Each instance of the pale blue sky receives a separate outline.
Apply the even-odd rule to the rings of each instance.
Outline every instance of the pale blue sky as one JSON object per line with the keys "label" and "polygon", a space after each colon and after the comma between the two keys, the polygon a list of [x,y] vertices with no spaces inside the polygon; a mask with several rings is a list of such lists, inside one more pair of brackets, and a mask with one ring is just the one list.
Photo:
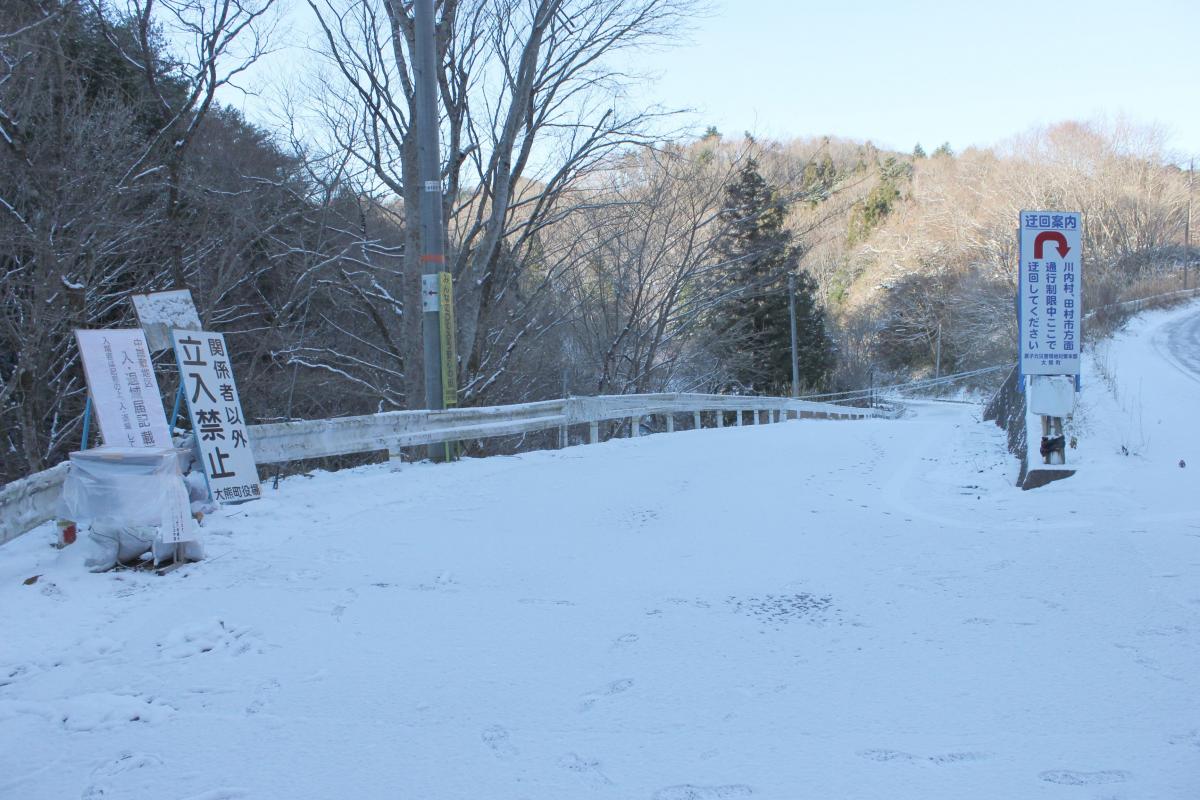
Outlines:
{"label": "pale blue sky", "polygon": [[948,139],[957,151],[968,145],[989,145],[1040,124],[1123,114],[1133,123],[1162,125],[1180,154],[1200,155],[1200,0],[1001,2],[939,2],[935,0],[868,0],[864,2],[790,0],[714,0],[710,16],[696,20],[690,43],[645,57],[645,67],[660,74],[644,91],[664,103],[697,108],[699,119],[732,136],[748,130],[760,136],[781,137],[827,134],[870,140],[893,149],[909,150],[918,140],[928,150]]}
{"label": "pale blue sky", "polygon": [[[710,123],[731,137],[748,130],[760,137],[783,138],[826,134],[876,142],[879,146],[909,151],[918,140],[927,151],[948,140],[957,152],[971,145],[991,145],[1037,126],[1060,121],[1123,117],[1139,125],[1160,125],[1179,159],[1200,155],[1200,0],[1000,2],[944,2],[940,0],[709,0],[709,14],[694,19],[693,28],[677,46],[633,55],[630,67],[656,77],[637,86],[633,100],[697,110],[690,119],[698,133]],[[257,83],[312,63],[312,54],[286,47],[248,79]],[[306,3],[291,0],[277,44],[301,41],[312,25]],[[226,93],[226,100],[242,106],[253,119],[265,102]],[[273,92],[259,83],[266,97]]]}

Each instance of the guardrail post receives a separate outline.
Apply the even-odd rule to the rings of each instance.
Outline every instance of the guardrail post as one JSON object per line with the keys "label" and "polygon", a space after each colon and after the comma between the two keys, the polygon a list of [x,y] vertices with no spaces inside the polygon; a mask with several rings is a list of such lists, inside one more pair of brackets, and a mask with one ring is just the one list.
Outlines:
{"label": "guardrail post", "polygon": [[701,429],[702,425],[701,418],[701,413],[698,411],[693,411],[693,417],[694,429]]}
{"label": "guardrail post", "polygon": [[640,434],[640,419],[637,415],[630,417],[630,432],[631,437],[638,437]]}
{"label": "guardrail post", "polygon": [[593,421],[589,423],[589,444],[595,444],[599,442],[599,426],[598,421]]}
{"label": "guardrail post", "polygon": [[568,445],[568,429],[566,425],[563,425],[558,427],[558,433],[559,449],[565,449]]}
{"label": "guardrail post", "polygon": [[736,422],[736,426],[743,426],[744,423],[743,418],[743,409],[738,409],[735,413]]}
{"label": "guardrail post", "polygon": [[674,433],[674,416],[671,412],[666,415],[666,429],[668,433]]}
{"label": "guardrail post", "polygon": [[715,410],[716,426],[718,428],[724,428],[724,410]]}

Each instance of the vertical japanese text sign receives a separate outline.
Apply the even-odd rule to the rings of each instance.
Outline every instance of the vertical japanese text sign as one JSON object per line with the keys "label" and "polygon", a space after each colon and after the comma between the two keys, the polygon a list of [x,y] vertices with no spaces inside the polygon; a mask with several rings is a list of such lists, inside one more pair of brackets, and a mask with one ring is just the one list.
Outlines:
{"label": "vertical japanese text sign", "polygon": [[454,313],[454,299],[452,274],[448,272],[439,272],[438,276],[439,284],[439,313],[443,401],[444,408],[457,407],[457,365],[456,332]]}
{"label": "vertical japanese text sign", "polygon": [[1078,375],[1080,368],[1082,262],[1081,257],[1081,215],[1077,212],[1045,211],[1023,211],[1020,216],[1019,321],[1019,361],[1021,373],[1027,375]]}
{"label": "vertical japanese text sign", "polygon": [[141,329],[112,329],[108,330],[75,330],[87,382],[105,446],[164,448],[172,445],[145,335]]}
{"label": "vertical japanese text sign", "polygon": [[213,499],[220,503],[235,503],[259,498],[261,494],[256,465],[248,442],[246,425],[223,335],[215,332],[172,330],[172,338],[193,430],[196,437],[204,470]]}

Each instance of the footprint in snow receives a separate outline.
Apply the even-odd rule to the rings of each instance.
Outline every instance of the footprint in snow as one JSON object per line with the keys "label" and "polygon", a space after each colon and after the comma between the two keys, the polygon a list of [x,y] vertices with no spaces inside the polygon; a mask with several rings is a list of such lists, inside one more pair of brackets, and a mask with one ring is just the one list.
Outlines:
{"label": "footprint in snow", "polygon": [[239,655],[252,651],[261,652],[257,640],[257,633],[249,627],[237,626],[218,619],[173,629],[158,646],[163,657],[171,659],[184,659],[214,652],[221,652],[234,655]]}
{"label": "footprint in snow", "polygon": [[81,662],[88,663],[98,661],[117,654],[123,649],[122,645],[114,640],[97,636],[78,640],[72,648],[72,652],[77,654]]}
{"label": "footprint in snow", "polygon": [[115,729],[130,723],[155,724],[168,720],[175,714],[176,709],[152,696],[132,694],[92,693],[64,699],[55,708],[53,714],[67,731],[84,732]]}
{"label": "footprint in snow", "polygon": [[885,749],[869,749],[857,752],[859,756],[869,760],[880,762],[887,762],[898,761],[911,762],[917,760],[917,756],[904,752]]}
{"label": "footprint in snow", "polygon": [[218,788],[185,798],[183,800],[235,800],[249,796],[249,791],[241,788]]}
{"label": "footprint in snow", "polygon": [[1124,770],[1104,770],[1093,772],[1085,772],[1069,770],[1052,770],[1040,773],[1039,778],[1043,781],[1056,784],[1077,786],[1119,783],[1127,781],[1132,775]]}
{"label": "footprint in snow", "polygon": [[965,751],[954,752],[923,757],[905,752],[886,749],[870,749],[857,752],[859,756],[873,761],[884,762],[949,764],[979,761],[985,760],[991,757],[988,753]]}
{"label": "footprint in snow", "polygon": [[85,787],[81,795],[81,800],[101,800],[101,798],[115,797],[119,795],[111,782],[123,774],[137,770],[162,766],[165,762],[159,756],[147,753],[124,752],[114,760],[97,766],[91,773],[92,783]]}
{"label": "footprint in snow", "polygon": [[16,664],[14,665],[0,665],[0,688],[6,687],[41,671],[41,670],[36,664]]}
{"label": "footprint in snow", "polygon": [[245,710],[246,714],[251,715],[257,714],[262,712],[270,705],[271,699],[281,688],[281,684],[277,680],[271,679],[259,687],[254,698],[247,706]]}
{"label": "footprint in snow", "polygon": [[572,751],[559,758],[558,765],[563,768],[575,773],[588,782],[597,786],[612,785],[612,781],[601,771],[599,762],[595,760],[584,759]]}
{"label": "footprint in snow", "polygon": [[1200,749],[1200,729],[1195,729],[1187,733],[1174,735],[1168,738],[1168,743],[1172,745],[1183,744],[1192,746],[1196,748]]}
{"label": "footprint in snow", "polygon": [[930,756],[927,760],[936,764],[959,763],[966,762],[981,761],[990,758],[990,754],[979,752],[955,752],[945,754]]}
{"label": "footprint in snow", "polygon": [[518,755],[519,750],[511,743],[509,732],[503,727],[496,724],[485,729],[481,733],[481,739],[492,751],[495,756],[502,760],[510,760]]}
{"label": "footprint in snow", "polygon": [[730,798],[747,797],[752,795],[753,791],[749,786],[742,784],[707,786],[684,784],[662,788],[653,794],[652,800],[726,800]]}
{"label": "footprint in snow", "polygon": [[601,699],[621,694],[629,690],[634,684],[634,680],[626,678],[614,681],[598,691],[590,692],[584,695],[584,699],[579,708],[580,712],[585,712],[589,710]]}

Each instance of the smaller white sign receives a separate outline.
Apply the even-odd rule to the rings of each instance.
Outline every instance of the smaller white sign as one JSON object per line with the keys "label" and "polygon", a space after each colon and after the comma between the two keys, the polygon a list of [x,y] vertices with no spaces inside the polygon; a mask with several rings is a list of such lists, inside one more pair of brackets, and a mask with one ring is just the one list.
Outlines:
{"label": "smaller white sign", "polygon": [[159,540],[167,544],[176,544],[187,541],[194,541],[198,539],[198,530],[194,519],[191,515],[189,494],[182,480],[178,478],[167,487],[168,497],[163,509],[160,523]]}
{"label": "smaller white sign", "polygon": [[157,352],[171,349],[173,343],[169,332],[173,329],[200,330],[202,326],[189,289],[183,289],[146,294],[133,294],[131,298],[140,324],[145,332],[152,352]]}
{"label": "smaller white sign", "polygon": [[76,330],[75,333],[93,406],[105,445],[119,447],[150,448],[170,447],[172,443],[144,332],[139,329],[112,329],[108,330]]}
{"label": "smaller white sign", "polygon": [[251,451],[242,409],[223,335],[216,332],[172,330],[172,338],[193,430],[195,434],[210,492],[216,502],[226,504],[258,499],[261,495],[256,463]]}
{"label": "smaller white sign", "polygon": [[423,312],[435,312],[439,311],[439,296],[440,292],[439,277],[437,273],[421,275],[421,286],[422,308]]}

